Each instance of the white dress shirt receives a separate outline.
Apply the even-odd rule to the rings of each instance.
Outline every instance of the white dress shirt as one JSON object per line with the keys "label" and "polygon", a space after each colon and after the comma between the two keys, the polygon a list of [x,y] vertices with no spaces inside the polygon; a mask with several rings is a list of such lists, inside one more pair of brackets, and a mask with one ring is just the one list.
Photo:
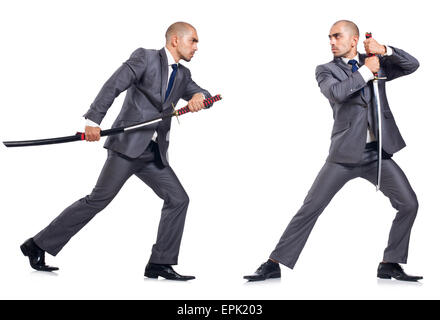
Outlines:
{"label": "white dress shirt", "polygon": [[[362,77],[366,83],[369,81],[374,79],[374,75],[371,71],[367,66],[363,65],[358,70]],[[367,143],[371,142],[376,141],[376,139],[373,132],[371,131],[369,127],[368,126],[367,133]],[[341,57],[344,63],[349,64],[347,63],[351,60],[356,60],[357,62],[358,68],[359,66],[359,54],[357,54],[354,58],[350,59],[349,58]],[[383,55],[388,55],[386,56],[392,55],[393,52],[391,47],[386,46],[386,53]]]}

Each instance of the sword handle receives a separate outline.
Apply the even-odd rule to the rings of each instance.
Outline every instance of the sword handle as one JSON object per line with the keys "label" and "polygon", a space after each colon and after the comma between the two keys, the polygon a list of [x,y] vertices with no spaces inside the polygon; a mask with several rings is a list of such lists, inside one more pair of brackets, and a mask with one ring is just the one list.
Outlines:
{"label": "sword handle", "polygon": [[[370,32],[366,32],[365,37],[366,35],[366,39],[372,38],[372,33]],[[378,72],[374,73],[374,77],[377,78],[378,78],[378,73],[376,73]],[[368,54],[369,57],[374,56],[376,55],[374,54],[370,54],[372,53]]]}
{"label": "sword handle", "polygon": [[[204,100],[203,103],[205,108],[210,108],[214,102],[218,101],[222,99],[222,96],[218,94],[210,98]],[[186,106],[181,108],[175,111],[176,116],[179,116],[187,113],[190,112],[188,105]]]}

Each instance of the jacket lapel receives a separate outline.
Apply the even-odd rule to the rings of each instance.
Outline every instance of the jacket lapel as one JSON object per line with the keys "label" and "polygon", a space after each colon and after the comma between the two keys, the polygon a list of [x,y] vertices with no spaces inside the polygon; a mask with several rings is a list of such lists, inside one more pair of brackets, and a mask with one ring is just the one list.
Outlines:
{"label": "jacket lapel", "polygon": [[162,104],[163,104],[167,87],[168,73],[168,63],[166,55],[165,48],[162,48],[159,52],[160,57],[161,61],[161,100]]}
{"label": "jacket lapel", "polygon": [[360,67],[364,65],[365,64],[365,60],[366,56],[365,54],[359,54],[359,65]]}
{"label": "jacket lapel", "polygon": [[334,61],[336,65],[344,71],[347,76],[350,76],[352,74],[351,67],[345,63],[343,62],[341,58],[335,58]]}
{"label": "jacket lapel", "polygon": [[[371,86],[372,82],[370,80],[364,88],[363,92],[361,92],[361,96],[363,100],[367,103],[371,99],[371,95],[372,91],[371,90]],[[359,54],[359,67],[360,67],[364,66],[365,62],[366,55],[364,54]]]}

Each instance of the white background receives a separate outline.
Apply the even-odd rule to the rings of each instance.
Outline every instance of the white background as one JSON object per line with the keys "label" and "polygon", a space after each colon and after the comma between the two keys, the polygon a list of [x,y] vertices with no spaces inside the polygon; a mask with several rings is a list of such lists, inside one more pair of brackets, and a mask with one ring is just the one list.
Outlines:
{"label": "white background", "polygon": [[[108,77],[139,47],[160,49],[164,44],[164,33],[169,24],[180,20],[190,22],[197,28],[200,40],[198,53],[188,65],[196,82],[214,94],[220,93],[225,98],[209,110],[181,117],[180,127],[174,119],[169,152],[171,164],[191,198],[177,269],[181,274],[194,274],[198,279],[184,283],[144,279],[143,272],[156,236],[162,201],[135,176],[129,180],[113,202],[72,239],[56,258],[47,255],[47,263],[61,267],[56,274],[33,272],[19,249],[20,244],[43,228],[66,207],[92,190],[106,157],[102,139],[99,143],[79,142],[61,145],[8,149],[0,147],[1,206],[0,239],[0,298],[105,299],[335,299],[343,298],[392,299],[440,298],[439,215],[439,140],[438,65],[437,60],[439,23],[433,1],[386,1],[350,2],[309,1],[301,3],[290,1],[28,1],[17,1],[0,4],[1,49],[0,54],[0,102],[1,118],[0,137],[2,141],[43,138],[67,135],[83,130],[83,115]],[[420,208],[412,233],[407,272],[426,277],[420,284],[376,280],[376,273],[395,213],[388,200],[368,182],[360,179],[348,183],[335,197],[318,221],[294,270],[282,267],[282,279],[260,283],[246,283],[242,277],[253,272],[268,257],[288,223],[298,209],[327,155],[333,121],[329,103],[320,92],[314,76],[315,66],[332,60],[327,34],[332,23],[340,19],[349,19],[357,22],[362,35],[369,30],[379,42],[404,49],[419,59],[421,66],[415,74],[388,83],[388,98],[398,124],[408,146],[394,157],[405,172],[418,196]],[[119,112],[123,99],[122,93],[101,124],[102,129],[109,128]]]}

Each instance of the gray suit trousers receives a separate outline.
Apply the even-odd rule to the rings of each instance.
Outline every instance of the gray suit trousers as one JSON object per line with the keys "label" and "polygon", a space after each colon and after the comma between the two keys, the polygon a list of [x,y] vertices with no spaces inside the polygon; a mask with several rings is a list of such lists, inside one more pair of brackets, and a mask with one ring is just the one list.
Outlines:
{"label": "gray suit trousers", "polygon": [[68,207],[43,230],[33,237],[36,244],[51,255],[57,255],[67,242],[99,212],[105,208],[113,199],[130,176],[134,174],[149,186],[164,202],[156,243],[153,245],[150,263],[177,265],[180,246],[189,199],[185,191],[171,167],[162,165],[158,162],[159,152],[156,143],[151,142],[143,154],[136,159],[132,159],[108,149],[108,156],[97,182],[91,194],[75,202]]}
{"label": "gray suit trousers", "polygon": [[[365,149],[361,163],[357,165],[347,165],[330,162],[326,162],[314,182],[300,209],[292,219],[272,254],[271,252],[270,258],[278,261],[289,268],[293,268],[303,248],[316,221],[336,193],[349,181],[360,176],[375,185],[377,180],[377,151],[373,149]],[[383,159],[382,164],[381,192],[388,197],[393,207],[398,211],[391,228],[387,246],[384,252],[383,262],[406,263],[411,229],[417,214],[418,206],[417,198],[404,173],[392,159]]]}

